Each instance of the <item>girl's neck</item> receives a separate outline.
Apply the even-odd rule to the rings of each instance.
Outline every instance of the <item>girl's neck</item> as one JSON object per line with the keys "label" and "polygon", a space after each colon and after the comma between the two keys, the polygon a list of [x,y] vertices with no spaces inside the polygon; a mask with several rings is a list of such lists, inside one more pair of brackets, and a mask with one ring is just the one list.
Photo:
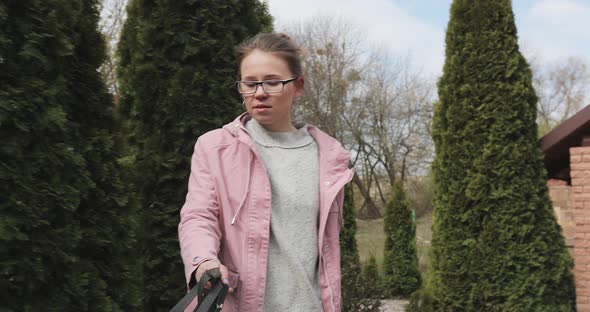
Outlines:
{"label": "girl's neck", "polygon": [[287,121],[289,122],[285,122],[278,124],[269,124],[271,125],[259,123],[262,126],[268,131],[271,132],[292,132],[297,130],[293,124],[291,120]]}

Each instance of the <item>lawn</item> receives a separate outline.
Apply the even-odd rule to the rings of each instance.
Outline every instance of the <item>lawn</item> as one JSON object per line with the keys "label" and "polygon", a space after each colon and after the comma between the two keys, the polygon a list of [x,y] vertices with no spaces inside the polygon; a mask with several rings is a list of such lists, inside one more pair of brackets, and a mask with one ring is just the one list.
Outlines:
{"label": "lawn", "polygon": [[[385,240],[383,229],[383,219],[367,220],[363,220],[357,219],[357,230],[356,237],[359,250],[360,260],[364,265],[371,255],[375,256],[380,269],[381,269],[383,261],[383,252]],[[431,226],[432,224],[432,214],[429,213],[417,220],[417,250],[420,270],[423,274],[426,272],[428,264],[428,253],[432,236]]]}

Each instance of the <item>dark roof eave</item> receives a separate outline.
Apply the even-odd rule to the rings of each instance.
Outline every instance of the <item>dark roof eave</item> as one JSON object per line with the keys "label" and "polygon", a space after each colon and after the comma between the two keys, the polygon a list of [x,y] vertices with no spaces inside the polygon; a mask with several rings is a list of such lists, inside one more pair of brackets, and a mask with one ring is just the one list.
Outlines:
{"label": "dark roof eave", "polygon": [[540,149],[545,153],[552,150],[556,146],[560,145],[560,143],[572,135],[576,134],[585,128],[585,126],[590,125],[590,105],[588,105],[579,112],[558,126],[541,138],[540,143]]}

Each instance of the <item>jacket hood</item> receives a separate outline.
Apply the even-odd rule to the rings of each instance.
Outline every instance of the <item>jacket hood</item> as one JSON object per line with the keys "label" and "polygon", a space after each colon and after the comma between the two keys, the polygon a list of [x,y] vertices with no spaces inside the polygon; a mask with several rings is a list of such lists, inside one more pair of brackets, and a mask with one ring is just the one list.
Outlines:
{"label": "jacket hood", "polygon": [[239,137],[240,127],[244,127],[245,124],[242,119],[244,118],[248,119],[251,118],[249,114],[246,111],[238,116],[232,121],[224,125],[222,128],[227,131],[235,137]]}
{"label": "jacket hood", "polygon": [[[340,142],[323,131],[312,125],[308,125],[308,131],[317,143],[321,154],[329,161],[331,166],[328,166],[333,170],[339,171],[349,168],[349,155]],[[238,116],[231,122],[223,126],[223,129],[229,132],[233,136],[242,141],[250,146],[254,144],[248,133],[245,130],[245,122],[251,118],[252,118],[246,111]],[[346,164],[345,168],[341,168],[342,164]]]}

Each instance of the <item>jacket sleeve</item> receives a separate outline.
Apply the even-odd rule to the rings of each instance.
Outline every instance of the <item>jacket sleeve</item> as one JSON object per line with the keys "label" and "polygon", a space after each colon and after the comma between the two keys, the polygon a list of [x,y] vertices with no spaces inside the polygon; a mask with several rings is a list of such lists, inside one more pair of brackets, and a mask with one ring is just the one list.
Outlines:
{"label": "jacket sleeve", "polygon": [[219,252],[221,235],[220,228],[218,221],[219,209],[217,194],[215,187],[215,182],[212,176],[207,162],[206,151],[206,147],[200,137],[196,142],[191,161],[191,171],[188,184],[188,190],[185,202],[180,212],[180,222],[178,228],[179,240],[182,259],[184,264],[186,281],[189,289],[194,282],[193,273],[199,264],[208,260],[216,260]]}

